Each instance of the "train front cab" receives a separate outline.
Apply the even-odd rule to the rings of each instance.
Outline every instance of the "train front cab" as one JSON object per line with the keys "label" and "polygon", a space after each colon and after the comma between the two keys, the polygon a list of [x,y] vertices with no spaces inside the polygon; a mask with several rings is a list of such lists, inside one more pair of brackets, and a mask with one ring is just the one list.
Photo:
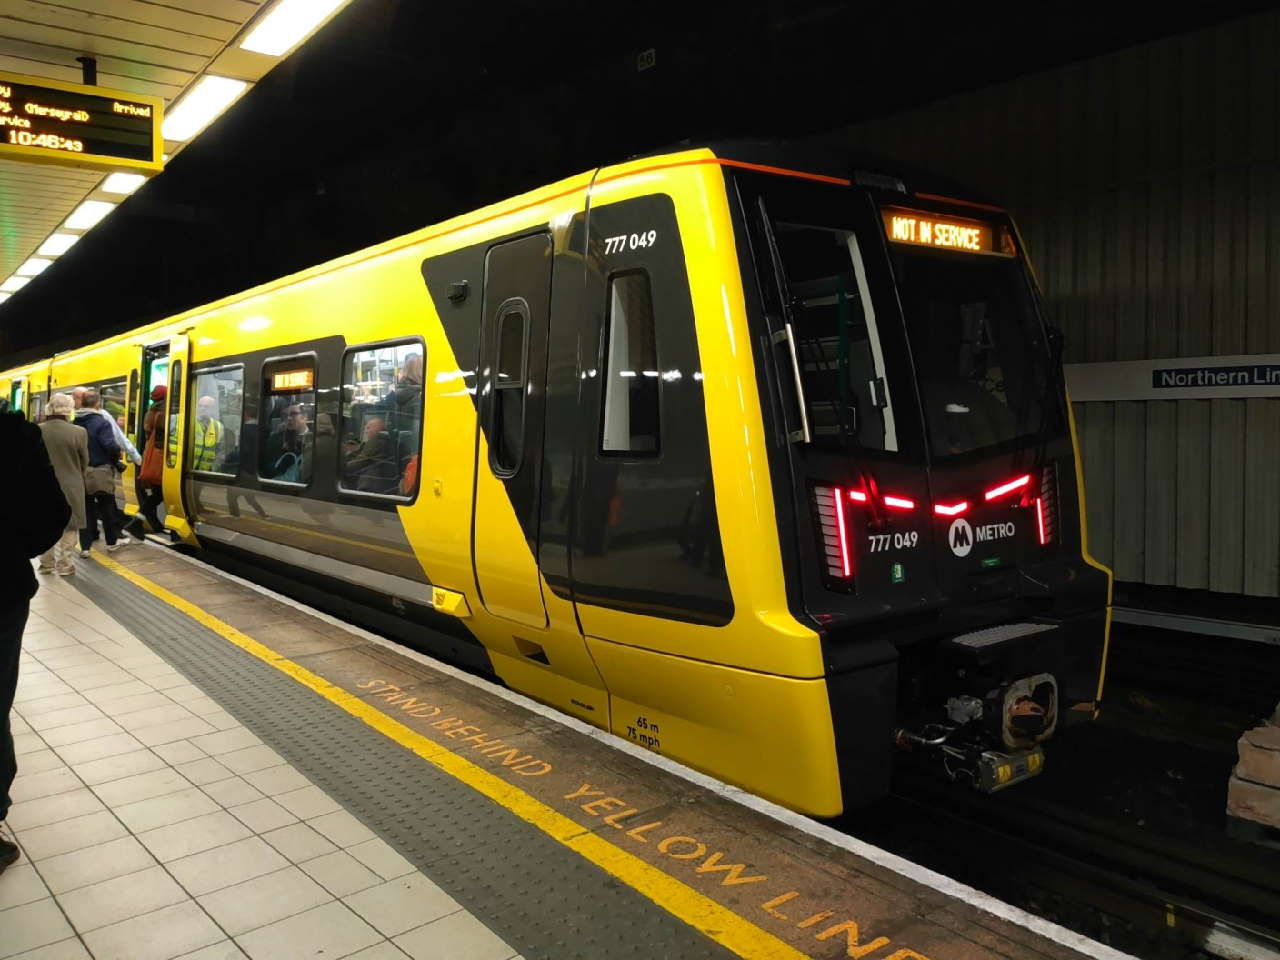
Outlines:
{"label": "train front cab", "polygon": [[1087,554],[1074,432],[1062,379],[1057,336],[1046,320],[1015,229],[1006,214],[993,207],[908,190],[891,176],[867,175],[846,184],[739,170],[728,172],[761,384],[767,385],[771,462],[791,608],[820,633],[845,809],[852,808],[887,791],[896,747],[932,757],[946,774],[990,792],[1037,773],[1045,762],[1041,747],[1059,728],[1093,716],[1100,702],[1109,622],[1110,573]]}

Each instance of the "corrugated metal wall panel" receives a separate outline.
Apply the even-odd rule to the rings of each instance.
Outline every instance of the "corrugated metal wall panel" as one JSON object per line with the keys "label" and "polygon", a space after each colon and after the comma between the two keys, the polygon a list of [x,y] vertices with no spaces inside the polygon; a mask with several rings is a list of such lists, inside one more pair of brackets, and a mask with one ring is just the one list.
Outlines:
{"label": "corrugated metal wall panel", "polygon": [[[1050,308],[1067,335],[1067,363],[1280,352],[1280,228],[1271,224],[1280,203],[1280,75],[1274,70],[1274,51],[1280,40],[1280,12],[1270,12],[978,91],[848,131],[845,144],[888,154],[952,176],[1008,205],[1017,215]],[[1093,403],[1075,404],[1084,463],[1092,550],[1124,580],[1255,595],[1280,596],[1280,399]],[[964,142],[968,149],[939,152],[938,145]]]}
{"label": "corrugated metal wall panel", "polygon": [[1146,456],[1143,483],[1134,493],[1135,498],[1145,491],[1143,507],[1143,533],[1145,545],[1145,570],[1141,582],[1164,586],[1173,585],[1176,580],[1176,548],[1178,540],[1178,516],[1175,478],[1177,461],[1177,403],[1173,401],[1154,401],[1145,404]]}

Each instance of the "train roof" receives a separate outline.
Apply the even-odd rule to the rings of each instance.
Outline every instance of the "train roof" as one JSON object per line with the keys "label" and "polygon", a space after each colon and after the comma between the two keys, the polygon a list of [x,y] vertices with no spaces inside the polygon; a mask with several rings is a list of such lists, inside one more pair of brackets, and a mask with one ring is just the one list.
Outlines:
{"label": "train roof", "polygon": [[931,171],[914,166],[884,155],[863,151],[845,151],[826,145],[777,139],[729,139],[731,140],[684,141],[630,158],[635,160],[698,149],[708,149],[718,158],[759,167],[800,172],[838,179],[850,180],[860,185],[875,188],[874,177],[900,181],[909,193],[951,197],[968,202],[1000,207],[998,202],[962,184]]}

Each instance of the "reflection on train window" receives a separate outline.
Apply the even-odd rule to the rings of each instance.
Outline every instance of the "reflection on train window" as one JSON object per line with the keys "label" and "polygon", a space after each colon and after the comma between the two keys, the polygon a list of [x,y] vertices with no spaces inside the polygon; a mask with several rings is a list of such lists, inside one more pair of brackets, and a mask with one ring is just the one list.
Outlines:
{"label": "reflection on train window", "polygon": [[659,389],[660,379],[650,281],[646,272],[633,272],[613,277],[610,283],[607,350],[607,374],[605,379],[600,452],[607,454],[656,455],[659,450]]}
{"label": "reflection on train window", "polygon": [[879,450],[897,450],[874,316],[866,302],[865,277],[855,237],[849,231],[780,222],[775,224],[775,236],[792,304],[791,316],[814,442]]}
{"label": "reflection on train window", "polygon": [[233,476],[238,472],[241,453],[241,416],[243,405],[243,366],[212,371],[193,371],[191,378],[191,391],[188,400],[189,419],[188,441],[191,451],[191,470]]}
{"label": "reflection on train window", "polygon": [[1050,356],[1022,266],[1016,259],[894,247],[892,261],[920,387],[931,449],[935,457],[961,454],[999,444],[1046,429],[1055,419],[1054,406],[1043,403],[1050,380]]}
{"label": "reflection on train window", "polygon": [[513,476],[519,468],[523,450],[525,387],[525,358],[528,321],[528,311],[523,301],[517,300],[506,304],[498,326],[496,361],[497,367],[493,387],[490,440],[490,461],[494,473],[501,476]]}
{"label": "reflection on train window", "polygon": [[122,380],[104,384],[99,387],[101,402],[100,409],[119,425],[123,431],[125,424],[124,417],[125,411],[126,381]]}
{"label": "reflection on train window", "polygon": [[350,351],[344,358],[342,374],[342,429],[340,487],[346,492],[384,496],[412,497],[417,487],[424,397],[424,360],[422,344],[415,342]]}
{"label": "reflection on train window", "polygon": [[[262,416],[260,442],[259,477],[266,480],[304,485],[310,482],[314,460],[314,450],[318,432],[315,414],[315,365],[312,357],[300,357],[277,361],[264,365]],[[328,433],[332,442],[332,424],[328,423]]]}

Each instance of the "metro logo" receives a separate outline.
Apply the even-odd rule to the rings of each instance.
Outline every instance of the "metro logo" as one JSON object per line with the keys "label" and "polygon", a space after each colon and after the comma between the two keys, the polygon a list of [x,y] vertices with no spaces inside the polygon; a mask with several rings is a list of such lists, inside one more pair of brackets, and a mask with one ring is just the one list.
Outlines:
{"label": "metro logo", "polygon": [[950,526],[947,537],[948,543],[954,555],[961,558],[967,556],[971,551],[975,542],[979,543],[1015,537],[1016,532],[1015,523],[1007,522],[981,525],[975,528],[970,525],[968,521],[958,517]]}

